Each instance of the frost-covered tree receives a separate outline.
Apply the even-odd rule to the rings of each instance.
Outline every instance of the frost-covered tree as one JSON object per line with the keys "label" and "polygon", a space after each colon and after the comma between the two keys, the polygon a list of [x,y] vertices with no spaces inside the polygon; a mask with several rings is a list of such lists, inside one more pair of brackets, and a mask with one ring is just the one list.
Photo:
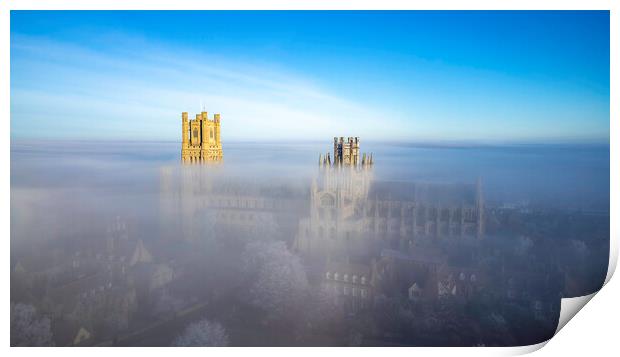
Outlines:
{"label": "frost-covered tree", "polygon": [[228,336],[224,328],[221,324],[204,319],[200,321],[190,324],[173,342],[173,346],[198,347],[202,346],[207,347],[223,347],[228,345]]}
{"label": "frost-covered tree", "polygon": [[11,314],[10,318],[11,322],[11,333],[10,337],[11,341],[11,346],[53,346],[51,326],[49,318],[37,316],[36,310],[33,306],[20,303],[15,304],[11,303]]}
{"label": "frost-covered tree", "polygon": [[308,291],[308,282],[304,268],[299,258],[290,252],[282,242],[257,242],[248,245],[244,255],[244,268],[249,277],[249,303],[268,312],[270,319],[279,319],[298,312]]}
{"label": "frost-covered tree", "polygon": [[284,255],[288,252],[283,242],[265,241],[256,241],[248,244],[245,248],[242,259],[243,267],[243,271],[248,275],[253,275],[257,274],[261,267],[265,265],[269,261]]}
{"label": "frost-covered tree", "polygon": [[335,324],[341,323],[343,319],[343,310],[338,306],[336,298],[336,293],[322,289],[317,289],[308,294],[304,308],[304,314],[303,319],[307,328],[317,330],[323,330]]}
{"label": "frost-covered tree", "polygon": [[301,302],[307,289],[307,282],[305,273],[302,266],[294,259],[277,261],[267,263],[260,271],[259,276],[251,290],[252,299],[254,304],[261,307],[277,316],[282,316],[295,309],[295,305]]}

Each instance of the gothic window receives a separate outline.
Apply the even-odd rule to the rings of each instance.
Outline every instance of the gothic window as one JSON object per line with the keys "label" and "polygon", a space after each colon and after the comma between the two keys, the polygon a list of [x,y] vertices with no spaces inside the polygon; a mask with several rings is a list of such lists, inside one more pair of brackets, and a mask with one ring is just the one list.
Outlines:
{"label": "gothic window", "polygon": [[339,280],[339,275],[340,274],[336,273],[334,275],[334,280]]}
{"label": "gothic window", "polygon": [[357,275],[353,275],[352,280],[352,281],[355,285],[357,282],[357,277],[358,279]]}
{"label": "gothic window", "polygon": [[362,298],[366,298],[367,297],[367,293],[366,289],[361,289],[361,296]]}
{"label": "gothic window", "polygon": [[331,273],[330,272],[326,272],[326,279],[331,279]]}
{"label": "gothic window", "polygon": [[324,194],[321,198],[321,205],[324,206],[333,206],[335,202],[335,199],[329,194]]}
{"label": "gothic window", "polygon": [[348,282],[349,280],[349,278],[348,274],[344,274],[344,277],[343,278],[345,282]]}
{"label": "gothic window", "polygon": [[361,284],[365,285],[366,283],[366,278],[367,277],[363,276],[361,278]]}
{"label": "gothic window", "polygon": [[214,135],[213,134],[213,129],[211,129],[210,132],[210,137],[212,140]]}

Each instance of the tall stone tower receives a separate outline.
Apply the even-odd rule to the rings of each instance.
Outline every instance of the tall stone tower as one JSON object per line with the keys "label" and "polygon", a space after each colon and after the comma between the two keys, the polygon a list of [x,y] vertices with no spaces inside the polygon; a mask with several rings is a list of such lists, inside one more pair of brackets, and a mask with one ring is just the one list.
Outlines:
{"label": "tall stone tower", "polygon": [[360,156],[360,141],[359,137],[348,137],[346,141],[344,137],[334,137],[333,156],[333,165],[329,153],[324,156],[322,154],[319,158],[319,166],[334,166],[338,167],[347,166],[355,168],[360,167],[368,167],[372,165],[372,154],[367,158],[365,153],[361,159]]}
{"label": "tall stone tower", "polygon": [[182,143],[181,158],[183,163],[194,163],[215,162],[223,160],[223,153],[221,144],[220,129],[220,114],[214,114],[213,120],[209,120],[207,112],[204,111],[199,114],[193,120],[189,120],[187,111],[182,113]]}

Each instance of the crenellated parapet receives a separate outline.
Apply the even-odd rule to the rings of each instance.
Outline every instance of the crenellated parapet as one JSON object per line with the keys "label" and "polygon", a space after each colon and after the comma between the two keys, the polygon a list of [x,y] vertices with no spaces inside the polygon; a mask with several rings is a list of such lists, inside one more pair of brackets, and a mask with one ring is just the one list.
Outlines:
{"label": "crenellated parapet", "polygon": [[223,160],[223,154],[221,142],[221,121],[219,113],[214,115],[213,119],[209,119],[207,111],[203,111],[199,114],[196,114],[195,119],[189,120],[187,111],[182,113],[182,145],[181,158],[183,163],[194,163],[217,162]]}
{"label": "crenellated parapet", "polygon": [[369,169],[373,164],[373,157],[371,152],[368,156],[366,153],[361,154],[361,159],[360,156],[360,141],[359,137],[348,137],[345,141],[345,137],[334,137],[333,156],[333,160],[329,152],[324,155],[320,153],[319,160],[319,167],[339,167],[360,168]]}

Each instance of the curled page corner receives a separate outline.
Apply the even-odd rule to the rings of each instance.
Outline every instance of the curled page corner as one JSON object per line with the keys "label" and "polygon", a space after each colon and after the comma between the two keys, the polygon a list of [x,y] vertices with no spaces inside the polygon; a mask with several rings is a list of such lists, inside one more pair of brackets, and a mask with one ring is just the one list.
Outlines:
{"label": "curled page corner", "polygon": [[578,297],[569,298],[565,298],[561,299],[561,305],[560,314],[558,322],[558,325],[554,334],[555,335],[589,302],[598,292],[598,291],[591,294]]}
{"label": "curled page corner", "polygon": [[[578,297],[568,298],[561,298],[561,304],[560,315],[558,320],[558,324],[554,336],[591,300],[598,292],[598,291],[591,294]],[[539,343],[526,346],[521,346],[508,350],[507,355],[522,355],[534,352],[544,347],[551,339]]]}
{"label": "curled page corner", "polygon": [[549,341],[550,340],[548,340],[535,344],[525,346],[521,346],[509,348],[505,351],[505,355],[510,356],[517,356],[529,354],[534,352],[537,351],[545,346]]}
{"label": "curled page corner", "polygon": [[[614,239],[610,239],[610,255],[607,274],[604,282],[600,289],[590,294],[577,297],[567,298],[561,298],[561,305],[560,314],[557,327],[554,336],[592,299],[609,282],[614,273],[617,266],[618,255],[618,251],[616,243]],[[530,346],[525,346],[531,348],[530,353],[544,347],[549,340],[548,340],[539,344]]]}
{"label": "curled page corner", "polygon": [[610,254],[607,273],[606,278],[603,284],[603,287],[609,282],[615,271],[617,266],[619,250],[618,249],[618,244],[617,240],[612,237],[610,237]]}

